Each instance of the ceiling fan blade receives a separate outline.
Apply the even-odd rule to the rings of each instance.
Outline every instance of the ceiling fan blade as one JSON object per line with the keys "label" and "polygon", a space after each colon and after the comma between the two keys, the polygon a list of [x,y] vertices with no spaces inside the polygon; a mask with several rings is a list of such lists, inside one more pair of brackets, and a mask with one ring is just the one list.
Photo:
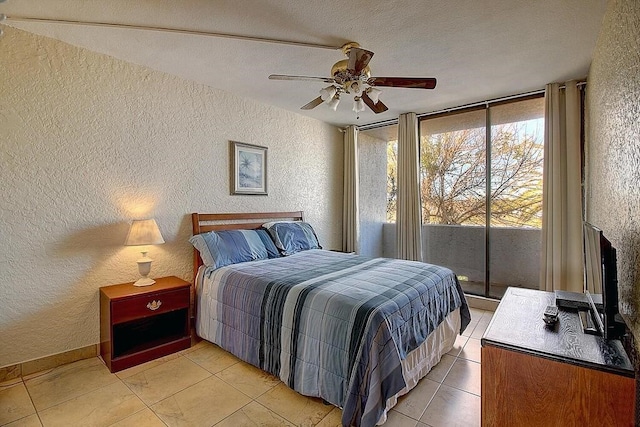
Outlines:
{"label": "ceiling fan blade", "polygon": [[349,57],[347,66],[347,70],[353,75],[359,75],[366,67],[374,54],[373,52],[363,49],[355,47],[352,47],[349,52]]}
{"label": "ceiling fan blade", "polygon": [[361,97],[364,102],[374,113],[378,114],[384,112],[388,110],[388,107],[379,100],[378,101],[377,103],[374,103],[372,99],[370,98],[366,92],[362,93]]}
{"label": "ceiling fan blade", "polygon": [[303,110],[310,110],[314,108],[323,103],[323,101],[321,97],[319,96],[311,101],[305,105],[300,108]]}
{"label": "ceiling fan blade", "polygon": [[291,80],[314,81],[321,81],[327,83],[334,83],[335,81],[333,78],[325,77],[298,76],[273,74],[269,76],[269,79],[274,80]]}
{"label": "ceiling fan blade", "polygon": [[371,77],[367,83],[373,86],[383,86],[392,87],[411,88],[434,89],[436,85],[436,78],[422,78],[400,77]]}

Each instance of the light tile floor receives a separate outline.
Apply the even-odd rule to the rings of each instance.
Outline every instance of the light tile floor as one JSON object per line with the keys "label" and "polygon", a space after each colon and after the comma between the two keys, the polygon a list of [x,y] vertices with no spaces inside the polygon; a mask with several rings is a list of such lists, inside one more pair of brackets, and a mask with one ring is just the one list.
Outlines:
{"label": "light tile floor", "polygon": [[[291,390],[277,379],[243,362],[212,344],[202,341],[189,349],[112,375],[99,358],[87,359],[0,384],[0,425],[17,427],[44,426],[133,426],[137,427],[168,426],[308,426],[331,427],[340,425],[341,411],[317,399],[304,397]],[[389,415],[385,427],[480,426],[480,339],[494,313],[471,308],[472,322],[463,335],[458,337],[454,347],[411,392],[401,398]]]}

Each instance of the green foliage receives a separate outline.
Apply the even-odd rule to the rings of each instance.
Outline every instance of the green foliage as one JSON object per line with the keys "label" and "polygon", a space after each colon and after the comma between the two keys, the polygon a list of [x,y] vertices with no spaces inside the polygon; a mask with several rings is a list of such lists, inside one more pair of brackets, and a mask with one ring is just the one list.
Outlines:
{"label": "green foliage", "polygon": [[[487,158],[485,128],[473,128],[422,136],[420,143],[420,176],[423,222],[456,225],[482,225],[486,224]],[[531,123],[519,122],[492,127],[490,178],[491,226],[541,227],[543,150],[542,139],[532,128]],[[387,190],[387,220],[395,221],[397,194],[397,141],[388,143]]]}

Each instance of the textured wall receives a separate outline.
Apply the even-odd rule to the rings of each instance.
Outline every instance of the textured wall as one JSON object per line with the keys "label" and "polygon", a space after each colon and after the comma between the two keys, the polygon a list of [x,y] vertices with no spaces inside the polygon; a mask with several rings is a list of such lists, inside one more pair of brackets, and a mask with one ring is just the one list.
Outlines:
{"label": "textured wall", "polygon": [[[73,349],[99,342],[98,287],[137,279],[136,259],[140,256],[135,247],[123,247],[130,219],[155,216],[167,244],[151,247],[152,276],[175,275],[191,279],[190,213],[304,209],[308,220],[315,226],[323,247],[341,247],[342,136],[335,127],[220,91],[49,39],[6,27],[0,42],[0,193],[3,199],[0,208],[0,367]],[[229,196],[229,140],[268,146],[269,196]]]}
{"label": "textured wall", "polygon": [[598,40],[588,78],[587,95],[588,121],[587,132],[587,220],[601,228],[616,248],[621,308],[635,332],[636,340],[640,342],[640,27],[640,2],[636,0],[612,0],[609,5]]}
{"label": "textured wall", "polygon": [[364,132],[359,132],[358,139],[359,173],[360,186],[359,191],[360,235],[360,255],[375,257],[383,257],[383,225],[386,221],[386,190],[387,144],[384,140],[372,137]]}

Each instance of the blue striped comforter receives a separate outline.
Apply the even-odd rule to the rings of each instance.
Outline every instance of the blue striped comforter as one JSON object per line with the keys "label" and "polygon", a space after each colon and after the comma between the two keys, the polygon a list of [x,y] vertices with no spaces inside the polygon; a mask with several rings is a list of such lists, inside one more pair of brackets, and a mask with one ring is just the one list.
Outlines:
{"label": "blue striped comforter", "polygon": [[240,358],[278,377],[301,394],[319,397],[343,409],[343,425],[374,426],[385,409],[386,400],[405,387],[401,364],[406,354],[421,344],[449,313],[460,307],[461,319],[461,333],[469,322],[470,316],[462,291],[454,274],[446,268],[418,262],[378,258],[374,259],[321,250],[308,250],[287,257],[232,265],[205,273],[211,277],[198,292],[199,313],[205,311],[216,315],[198,321],[198,334],[214,342]]}

